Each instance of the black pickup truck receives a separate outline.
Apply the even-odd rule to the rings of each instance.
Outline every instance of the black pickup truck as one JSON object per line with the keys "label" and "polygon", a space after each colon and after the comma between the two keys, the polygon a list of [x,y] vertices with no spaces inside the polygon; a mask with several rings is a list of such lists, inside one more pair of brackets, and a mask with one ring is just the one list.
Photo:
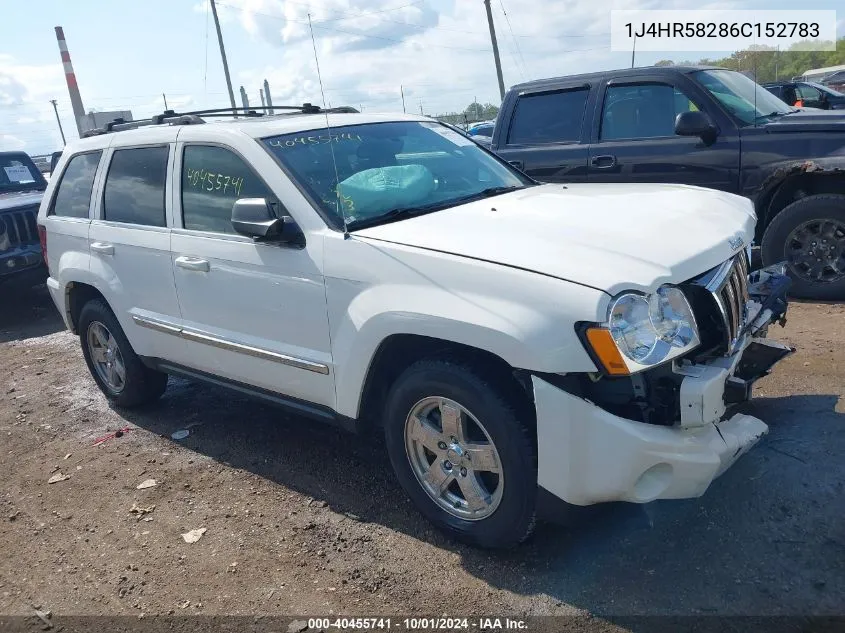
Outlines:
{"label": "black pickup truck", "polygon": [[28,155],[22,152],[0,152],[0,282],[15,279],[19,281],[37,283],[47,278],[46,267],[44,263],[36,220],[39,207],[47,182]]}
{"label": "black pickup truck", "polygon": [[716,188],[751,198],[758,217],[756,241],[760,245],[764,265],[787,261],[795,296],[820,299],[845,299],[845,112],[802,110],[789,106],[741,73],[714,67],[671,67],[638,68],[540,80],[514,86],[506,95],[495,126],[490,149],[542,182],[669,182]]}

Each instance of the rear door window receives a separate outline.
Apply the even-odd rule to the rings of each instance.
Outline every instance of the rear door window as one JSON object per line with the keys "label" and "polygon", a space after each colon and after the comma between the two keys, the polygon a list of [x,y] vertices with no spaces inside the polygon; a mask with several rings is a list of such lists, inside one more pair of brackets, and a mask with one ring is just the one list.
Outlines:
{"label": "rear door window", "polygon": [[523,95],[518,98],[508,134],[508,145],[523,145],[576,142],[580,140],[589,88],[576,89]]}
{"label": "rear door window", "polygon": [[53,205],[51,216],[85,218],[89,217],[90,198],[92,193],[95,174],[102,154],[101,150],[75,156],[71,158],[62,175]]}
{"label": "rear door window", "polygon": [[103,202],[103,219],[110,221],[149,226],[166,226],[165,209],[165,187],[169,148],[165,146],[115,150],[113,155],[106,180]]}

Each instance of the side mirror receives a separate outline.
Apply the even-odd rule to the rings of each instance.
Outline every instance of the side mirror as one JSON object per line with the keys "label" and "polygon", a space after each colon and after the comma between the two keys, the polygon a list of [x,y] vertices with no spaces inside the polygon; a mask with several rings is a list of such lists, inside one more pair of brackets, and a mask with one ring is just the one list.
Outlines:
{"label": "side mirror", "polygon": [[293,219],[289,216],[277,217],[270,202],[264,198],[242,198],[235,201],[232,211],[232,225],[236,232],[259,241],[269,241],[304,245],[304,237]]}
{"label": "side mirror", "polygon": [[718,132],[716,127],[708,115],[701,111],[686,111],[677,115],[675,121],[675,134],[682,136],[696,136],[701,138],[706,143],[710,144],[716,139]]}

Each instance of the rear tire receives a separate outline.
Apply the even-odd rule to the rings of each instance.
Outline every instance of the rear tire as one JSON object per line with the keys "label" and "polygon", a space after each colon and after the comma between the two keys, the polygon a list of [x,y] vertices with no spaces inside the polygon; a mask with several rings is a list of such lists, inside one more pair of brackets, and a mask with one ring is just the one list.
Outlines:
{"label": "rear tire", "polygon": [[392,386],[387,398],[384,425],[388,453],[399,482],[421,513],[450,536],[472,545],[489,548],[513,547],[527,539],[534,529],[537,491],[537,456],[531,428],[530,410],[513,392],[468,364],[459,361],[420,360],[405,370]]}
{"label": "rear tire", "polygon": [[78,328],[84,358],[91,374],[100,389],[109,401],[120,407],[129,408],[140,406],[156,400],[165,392],[168,379],[167,374],[153,370],[145,366],[132,348],[117,319],[107,304],[102,299],[92,299],[85,304],[80,313]]}
{"label": "rear tire", "polygon": [[[789,205],[777,214],[766,229],[762,241],[761,249],[763,264],[769,265],[788,261],[788,273],[793,282],[791,294],[799,298],[825,300],[845,299],[845,195],[822,194],[805,197]],[[837,277],[835,270],[843,271]]]}

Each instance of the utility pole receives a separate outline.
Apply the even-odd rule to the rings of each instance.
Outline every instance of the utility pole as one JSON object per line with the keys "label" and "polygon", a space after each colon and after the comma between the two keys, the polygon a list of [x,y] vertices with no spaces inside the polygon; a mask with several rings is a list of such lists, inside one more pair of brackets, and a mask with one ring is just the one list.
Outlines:
{"label": "utility pole", "polygon": [[400,83],[400,91],[402,99],[403,109],[403,113],[406,113],[405,101],[404,94],[403,86]]}
{"label": "utility pole", "polygon": [[505,95],[505,91],[501,65],[491,9],[490,0],[484,0],[487,16],[493,51],[501,100],[504,100]]}
{"label": "utility pole", "polygon": [[631,68],[634,68],[635,60],[636,40],[636,35],[634,36],[632,52],[631,64]]}
{"label": "utility pole", "polygon": [[265,96],[264,98],[264,93],[263,89],[260,89],[259,91],[262,108],[266,107]]}
{"label": "utility pole", "polygon": [[53,105],[56,118],[59,128],[61,136],[63,142],[63,146],[67,145],[66,144],[66,140],[63,131],[61,122],[58,114],[57,107],[57,100],[54,99],[49,101]]}
{"label": "utility pole", "polygon": [[477,97],[474,97],[475,108],[476,112],[476,119],[480,121],[481,117],[479,110],[479,104],[477,100]]}
{"label": "utility pole", "polygon": [[165,93],[162,93],[163,100],[164,102],[165,110],[168,110],[168,106]]}
{"label": "utility pole", "polygon": [[419,104],[420,106],[420,114],[424,116],[423,109],[422,101],[420,100]]}
{"label": "utility pole", "polygon": [[228,65],[221,30],[215,3],[215,0],[209,0],[215,24],[219,45],[230,102],[233,113],[233,115],[237,115],[236,105],[230,77]]}
{"label": "utility pole", "polygon": [[249,109],[249,102],[247,94],[244,87],[242,85],[240,88],[240,92],[242,104],[245,109]]}

